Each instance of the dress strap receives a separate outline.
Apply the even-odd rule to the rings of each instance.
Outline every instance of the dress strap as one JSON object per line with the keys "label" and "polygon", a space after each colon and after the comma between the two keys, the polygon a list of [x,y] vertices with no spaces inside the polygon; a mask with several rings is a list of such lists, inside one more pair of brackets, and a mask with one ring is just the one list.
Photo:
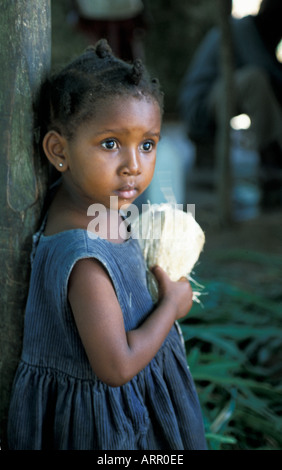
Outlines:
{"label": "dress strap", "polygon": [[43,218],[43,220],[38,231],[32,236],[32,248],[30,256],[30,260],[32,266],[33,262],[36,252],[39,241],[41,236],[44,231],[46,225],[48,213],[47,211]]}

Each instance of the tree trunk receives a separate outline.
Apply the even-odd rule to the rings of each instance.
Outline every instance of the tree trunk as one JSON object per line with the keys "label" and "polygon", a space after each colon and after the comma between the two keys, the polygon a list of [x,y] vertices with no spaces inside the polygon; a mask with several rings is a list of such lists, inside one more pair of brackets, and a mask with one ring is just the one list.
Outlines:
{"label": "tree trunk", "polygon": [[221,59],[223,83],[223,91],[221,111],[219,117],[216,148],[217,191],[217,209],[220,223],[227,226],[232,220],[232,181],[230,155],[231,148],[230,137],[230,121],[233,115],[233,50],[232,45],[231,30],[229,22],[230,14],[230,6],[229,1],[223,0],[217,0],[218,17],[218,21],[222,36],[221,47]]}
{"label": "tree trunk", "polygon": [[1,349],[0,356],[0,409],[2,449],[5,444],[7,415],[12,382],[21,351],[24,310],[27,294],[30,268],[29,259],[33,232],[37,229],[38,221],[46,186],[46,168],[34,147],[33,136],[33,102],[41,82],[50,67],[51,51],[51,27],[50,0],[39,0],[35,1],[25,0],[0,0],[1,13],[0,20],[0,61],[1,65],[0,86],[1,125],[0,140],[0,255],[1,259],[0,282],[1,310],[0,345]]}

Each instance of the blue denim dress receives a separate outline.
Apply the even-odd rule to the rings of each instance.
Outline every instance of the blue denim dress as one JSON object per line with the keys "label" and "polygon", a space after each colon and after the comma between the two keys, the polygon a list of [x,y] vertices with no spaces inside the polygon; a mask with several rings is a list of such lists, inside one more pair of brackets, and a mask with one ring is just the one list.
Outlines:
{"label": "blue denim dress", "polygon": [[22,357],[15,377],[10,406],[8,429],[8,442],[10,449],[122,450],[201,449],[206,448],[201,412],[194,384],[187,366],[183,344],[175,324],[157,354],[147,366],[129,382],[120,387],[111,387],[99,380],[91,368],[77,330],[67,296],[68,279],[75,263],[82,258],[95,258],[101,262],[112,280],[124,317],[126,331],[139,327],[154,307],[151,297],[147,288],[145,263],[137,240],[131,238],[122,244],[114,244],[100,238],[90,239],[86,230],[74,229],[46,237],[39,231],[34,237],[34,249],[29,293],[26,310]]}

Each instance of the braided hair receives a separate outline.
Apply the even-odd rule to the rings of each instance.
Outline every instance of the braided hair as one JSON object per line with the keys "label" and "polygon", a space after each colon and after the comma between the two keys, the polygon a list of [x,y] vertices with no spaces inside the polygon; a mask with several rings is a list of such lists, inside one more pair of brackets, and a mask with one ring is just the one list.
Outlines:
{"label": "braided hair", "polygon": [[151,79],[141,61],[136,59],[131,65],[114,56],[111,49],[106,40],[102,39],[94,46],[88,47],[80,56],[75,59],[60,72],[47,80],[42,87],[38,108],[38,115],[40,131],[39,141],[42,140],[47,131],[53,129],[70,139],[79,125],[92,118],[97,111],[98,105],[102,101],[114,96],[130,96],[140,99],[155,100],[159,105],[162,112],[163,106],[163,96],[157,79]]}

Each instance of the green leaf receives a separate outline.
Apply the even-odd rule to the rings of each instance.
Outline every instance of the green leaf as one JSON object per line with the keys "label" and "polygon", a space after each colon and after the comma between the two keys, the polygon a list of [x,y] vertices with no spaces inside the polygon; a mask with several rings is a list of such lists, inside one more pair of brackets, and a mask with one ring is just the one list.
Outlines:
{"label": "green leaf", "polygon": [[212,440],[216,441],[220,443],[231,444],[235,444],[237,441],[234,437],[221,435],[216,434],[212,433],[206,433],[205,436],[207,440]]}

